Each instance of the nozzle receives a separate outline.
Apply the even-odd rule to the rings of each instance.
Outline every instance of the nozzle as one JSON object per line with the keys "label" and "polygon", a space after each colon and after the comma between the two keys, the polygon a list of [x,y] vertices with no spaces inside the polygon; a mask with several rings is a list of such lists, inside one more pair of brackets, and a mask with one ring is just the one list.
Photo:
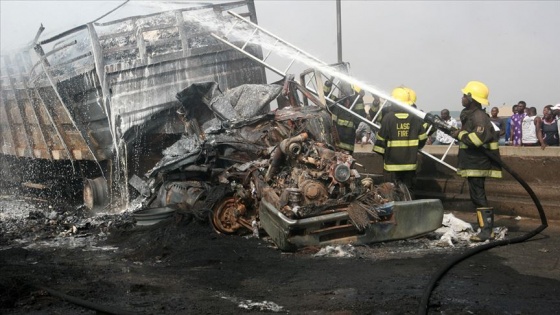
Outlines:
{"label": "nozzle", "polygon": [[424,121],[430,124],[436,128],[439,129],[448,134],[456,130],[458,129],[449,125],[445,123],[445,121],[441,119],[438,115],[434,115],[430,113],[427,113],[424,118]]}

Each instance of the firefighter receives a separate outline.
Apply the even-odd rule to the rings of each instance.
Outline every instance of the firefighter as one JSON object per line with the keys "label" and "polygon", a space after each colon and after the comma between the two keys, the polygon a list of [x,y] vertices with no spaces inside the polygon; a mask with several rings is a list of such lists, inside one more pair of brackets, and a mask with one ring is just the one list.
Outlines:
{"label": "firefighter", "polygon": [[[345,110],[331,104],[329,108],[332,114],[333,123],[336,129],[337,138],[335,136],[335,144],[337,148],[349,154],[353,154],[355,140],[356,130],[361,120],[361,119]],[[355,102],[352,112],[366,118],[366,114],[363,100],[364,92],[360,87],[354,85],[352,88],[353,95],[342,100],[340,100],[340,104],[349,109]],[[332,82],[326,80],[324,87],[325,96],[328,95],[332,86]],[[337,100],[331,94],[330,99]]]}
{"label": "firefighter", "polygon": [[[333,85],[331,80],[326,80],[323,86],[323,89],[325,98],[329,98],[333,101],[335,102],[338,101],[338,98],[333,91],[331,94],[332,89],[332,85]],[[327,105],[331,103],[327,101]]]}
{"label": "firefighter", "polygon": [[452,130],[451,135],[459,141],[458,166],[457,174],[467,178],[471,200],[477,208],[476,212],[480,230],[478,234],[471,237],[471,241],[484,241],[494,239],[493,226],[493,208],[489,208],[485,190],[485,177],[496,178],[502,178],[501,165],[489,156],[493,156],[498,161],[500,157],[498,142],[500,136],[495,132],[489,117],[481,107],[489,105],[488,98],[489,90],[484,83],[476,81],[470,81],[462,90],[462,104],[464,108],[460,115],[462,125],[461,130]]}
{"label": "firefighter", "polygon": [[[423,120],[418,117],[407,112],[393,105],[384,113],[374,146],[373,151],[383,156],[384,160],[384,179],[386,182],[401,183],[405,184],[409,190],[412,197],[414,197],[414,188],[416,179],[417,161],[417,151],[423,147],[427,140],[427,136]],[[393,90],[392,95],[393,98],[411,106],[416,102],[416,95],[414,91],[406,87],[398,87]]]}

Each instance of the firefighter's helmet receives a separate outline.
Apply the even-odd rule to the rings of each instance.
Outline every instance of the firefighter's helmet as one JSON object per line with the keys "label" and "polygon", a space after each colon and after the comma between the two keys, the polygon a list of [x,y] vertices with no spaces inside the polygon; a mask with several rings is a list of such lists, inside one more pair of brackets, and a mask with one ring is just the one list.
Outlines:
{"label": "firefighter's helmet", "polygon": [[469,81],[466,86],[461,90],[463,94],[468,95],[478,102],[479,103],[486,106],[489,105],[488,97],[489,95],[489,90],[487,86],[483,83],[478,81]]}
{"label": "firefighter's helmet", "polygon": [[402,86],[395,88],[392,92],[392,96],[393,98],[402,102],[406,104],[411,105],[415,103],[416,101],[416,93],[411,89],[407,87]]}
{"label": "firefighter's helmet", "polygon": [[407,87],[404,88],[407,89],[409,93],[410,97],[410,99],[412,103],[411,105],[416,103],[417,97],[417,96],[414,90],[411,89]]}
{"label": "firefighter's helmet", "polygon": [[362,91],[361,87],[358,87],[360,86],[354,84],[353,86],[352,84],[352,89],[358,94]]}

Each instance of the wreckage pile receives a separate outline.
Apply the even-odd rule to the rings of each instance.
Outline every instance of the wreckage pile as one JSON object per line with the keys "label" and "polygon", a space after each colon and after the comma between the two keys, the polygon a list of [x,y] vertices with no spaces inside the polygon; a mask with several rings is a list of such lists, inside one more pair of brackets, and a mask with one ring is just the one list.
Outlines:
{"label": "wreckage pile", "polygon": [[[281,97],[282,85],[244,85],[222,93],[214,82],[192,85],[177,95],[180,102],[177,111],[186,126],[182,138],[165,150],[163,158],[145,176],[134,176],[130,182],[138,191],[139,197],[131,204],[138,205],[122,213],[91,216],[84,207],[31,209],[22,215],[8,214],[1,224],[6,243],[19,239],[29,243],[42,240],[56,240],[64,237],[103,240],[109,230],[126,230],[138,225],[149,225],[174,216],[175,220],[210,222],[215,230],[224,234],[252,234],[256,236],[268,235],[279,249],[291,251],[302,247],[348,243],[354,244],[403,239],[428,233],[442,226],[443,210],[439,201],[411,200],[406,187],[378,181],[380,176],[360,173],[352,155],[334,149],[331,117],[326,108],[319,106],[286,106],[270,111],[270,101]],[[447,233],[442,246],[450,246],[461,241],[454,233]],[[157,220],[147,219],[146,211],[158,214]],[[422,219],[430,222],[423,227]]]}
{"label": "wreckage pile", "polygon": [[2,223],[3,243],[39,244],[43,241],[61,245],[66,238],[77,244],[94,243],[105,238],[109,230],[127,230],[141,222],[139,213],[144,210],[166,208],[169,215],[159,217],[164,220],[174,213],[201,221],[209,221],[217,231],[226,234],[263,233],[258,209],[260,200],[269,200],[286,218],[297,219],[313,217],[330,213],[347,212],[350,216],[348,224],[361,231],[372,222],[391,219],[391,201],[404,199],[404,194],[391,184],[374,185],[373,178],[361,175],[355,168],[355,162],[351,155],[335,151],[332,145],[332,126],[330,114],[318,106],[286,107],[271,113],[270,102],[279,96],[282,87],[274,85],[246,85],[221,93],[216,83],[194,84],[177,95],[182,104],[178,111],[185,123],[185,133],[181,139],[164,151],[164,158],[145,176],[150,180],[143,186],[137,185],[143,205],[132,212],[93,214],[83,205],[50,205],[46,202],[8,201],[2,206]]}
{"label": "wreckage pile", "polygon": [[[129,183],[138,190],[139,197],[131,204],[139,205],[121,213],[91,216],[83,206],[38,211],[30,210],[24,216],[3,221],[2,231],[8,236],[5,240],[26,239],[32,241],[65,237],[102,240],[110,228],[125,230],[137,225],[149,225],[171,217],[210,223],[216,231],[225,234],[252,234],[258,236],[267,234],[280,249],[291,251],[302,247],[346,243],[354,244],[403,239],[428,233],[442,226],[443,209],[439,200],[411,200],[406,187],[378,181],[379,177],[372,174],[361,174],[352,155],[336,150],[333,145],[333,129],[331,115],[324,106],[289,106],[287,100],[278,104],[288,104],[271,112],[270,101],[284,97],[282,85],[247,85],[221,92],[216,82],[192,85],[176,95],[179,101],[177,112],[184,123],[185,131],[182,138],[165,150],[163,158],[146,174],[141,177],[136,175]],[[159,216],[146,215],[146,210]],[[446,246],[454,244],[450,237]]]}
{"label": "wreckage pile", "polygon": [[391,183],[374,184],[374,178],[360,174],[351,155],[335,150],[333,145],[331,116],[326,110],[318,106],[293,107],[289,106],[270,112],[270,102],[280,96],[282,85],[245,85],[222,93],[215,83],[193,84],[177,96],[182,105],[178,111],[185,123],[185,133],[181,139],[164,151],[164,158],[146,175],[150,182],[138,189],[143,195],[144,208],[156,208],[171,207],[183,212],[190,212],[198,218],[204,218],[210,215],[211,221],[217,231],[228,234],[254,232],[260,228],[259,205],[262,199],[268,201],[287,218],[298,219],[339,212],[348,212],[350,223],[359,231],[363,231],[370,223],[391,219],[392,201],[406,200],[407,193]]}

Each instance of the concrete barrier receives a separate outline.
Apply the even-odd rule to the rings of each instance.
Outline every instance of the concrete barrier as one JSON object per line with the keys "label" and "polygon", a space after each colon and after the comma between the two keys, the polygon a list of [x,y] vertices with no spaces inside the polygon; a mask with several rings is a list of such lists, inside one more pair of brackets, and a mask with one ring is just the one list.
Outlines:
{"label": "concrete barrier", "polygon": [[[560,220],[560,147],[548,147],[544,150],[538,147],[501,147],[500,151],[503,161],[522,178],[526,181],[535,193],[542,205],[548,219]],[[420,154],[419,158],[418,179],[416,189],[416,198],[437,198],[441,199],[446,209],[466,211],[474,211],[474,206],[470,200],[467,180],[460,177],[452,170],[432,159]],[[487,179],[486,184],[486,190],[490,205],[494,207],[497,214],[527,217],[538,217],[537,208],[527,192],[510,174],[505,171],[503,179]],[[354,156],[363,167],[357,167],[363,173],[382,174],[383,168],[382,157],[371,152],[372,145],[361,145],[357,144]],[[447,146],[429,146],[423,150],[439,158],[445,154]],[[458,145],[450,149],[444,161],[453,166],[457,165]]]}

